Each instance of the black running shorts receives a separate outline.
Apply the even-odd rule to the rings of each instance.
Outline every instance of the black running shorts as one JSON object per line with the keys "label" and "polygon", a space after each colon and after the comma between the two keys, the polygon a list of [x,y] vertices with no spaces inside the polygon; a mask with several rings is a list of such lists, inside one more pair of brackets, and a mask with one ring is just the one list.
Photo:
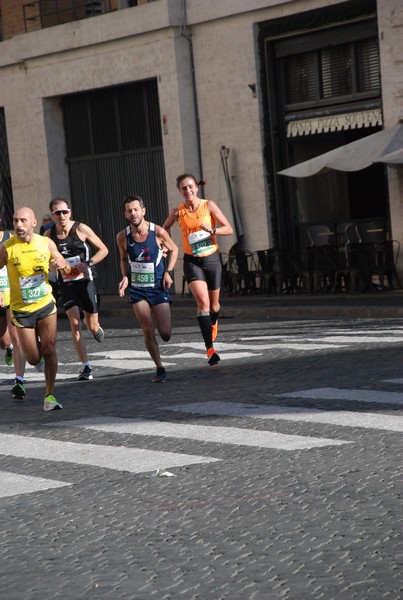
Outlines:
{"label": "black running shorts", "polygon": [[219,252],[217,251],[206,257],[197,257],[187,254],[184,255],[183,269],[186,280],[188,284],[197,280],[205,281],[209,290],[218,290],[221,286],[222,267]]}
{"label": "black running shorts", "polygon": [[47,305],[36,311],[31,312],[13,311],[12,314],[12,321],[14,325],[20,328],[34,329],[36,327],[37,321],[45,318],[56,312],[56,304],[52,301]]}
{"label": "black running shorts", "polygon": [[93,280],[83,280],[75,282],[59,284],[60,300],[60,304],[66,311],[75,306],[77,306],[82,310],[90,314],[95,314],[99,312],[99,302],[96,288]]}

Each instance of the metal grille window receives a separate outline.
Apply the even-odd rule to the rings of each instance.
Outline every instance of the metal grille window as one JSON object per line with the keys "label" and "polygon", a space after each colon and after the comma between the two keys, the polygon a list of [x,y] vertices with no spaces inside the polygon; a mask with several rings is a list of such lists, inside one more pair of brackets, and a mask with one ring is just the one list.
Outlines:
{"label": "metal grille window", "polygon": [[286,61],[285,66],[286,103],[290,104],[309,101],[314,101],[316,98],[317,83],[316,78],[316,54],[314,52],[289,57]]}
{"label": "metal grille window", "polygon": [[85,5],[86,12],[86,16],[94,16],[105,13],[104,12],[104,4],[103,0],[86,0]]}
{"label": "metal grille window", "polygon": [[75,94],[63,98],[64,120],[71,193],[74,218],[87,223],[99,234],[109,249],[109,257],[97,267],[97,288],[102,293],[116,293],[119,259],[115,238],[117,232],[125,226],[122,205],[123,196],[138,194],[146,201],[148,219],[159,224],[164,222],[168,209],[157,80],[153,79],[146,81]]}
{"label": "metal grille window", "polygon": [[376,37],[343,44],[332,45],[311,51],[297,54],[292,54],[283,58],[284,91],[287,108],[305,104],[329,104],[342,98],[346,100],[376,96],[380,94],[380,72],[378,43]]}
{"label": "metal grille window", "polygon": [[23,13],[26,32],[54,26],[59,24],[71,22],[111,12],[113,9],[112,0],[32,0],[23,4]]}
{"label": "metal grille window", "polygon": [[157,87],[153,80],[139,85],[131,85],[74,95],[64,99],[65,120],[69,122],[74,122],[75,126],[66,130],[66,140],[69,157],[80,157],[94,155],[112,154],[122,151],[140,150],[150,146],[162,146],[162,141]]}
{"label": "metal grille window", "polygon": [[[148,139],[147,127],[145,99],[143,91],[140,87],[130,86],[121,89],[118,99],[118,108],[120,116],[120,127],[122,142],[122,149],[127,151],[143,148],[147,146],[147,137]],[[161,144],[160,138],[153,143]],[[159,126],[159,117],[156,122]]]}
{"label": "metal grille window", "polygon": [[0,107],[0,229],[12,229],[14,208],[13,207],[13,202],[11,178],[6,129],[5,114],[4,109]]}
{"label": "metal grille window", "polygon": [[320,98],[330,98],[352,94],[353,90],[352,75],[352,63],[350,53],[350,48],[345,45],[323,49],[320,54],[321,85],[320,94]]}
{"label": "metal grille window", "polygon": [[381,86],[380,73],[379,47],[377,41],[371,39],[358,42],[355,47],[355,55],[357,78],[357,88],[358,92],[373,91],[379,92]]}
{"label": "metal grille window", "polygon": [[117,129],[117,120],[118,116],[116,111],[115,92],[112,88],[111,90],[106,90],[101,94],[91,94],[89,104],[90,109],[94,142],[94,154],[100,155],[108,153],[115,153],[119,151],[119,143]]}

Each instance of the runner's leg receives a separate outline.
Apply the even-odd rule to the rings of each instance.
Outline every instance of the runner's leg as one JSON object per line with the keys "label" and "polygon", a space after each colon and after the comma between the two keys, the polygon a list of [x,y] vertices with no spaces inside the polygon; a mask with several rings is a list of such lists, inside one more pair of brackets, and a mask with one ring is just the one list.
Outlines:
{"label": "runner's leg", "polygon": [[56,351],[57,323],[57,312],[37,321],[37,328],[41,343],[42,354],[45,360],[45,366],[44,370],[46,385],[46,396],[54,393],[54,386],[57,372],[58,362]]}
{"label": "runner's leg", "polygon": [[161,303],[152,307],[156,318],[157,328],[160,335],[163,341],[167,342],[170,338],[172,333],[171,312],[170,305],[169,303]]}
{"label": "runner's leg", "polygon": [[71,331],[71,335],[74,347],[79,358],[82,363],[86,363],[88,360],[87,354],[84,341],[82,335],[82,329],[80,317],[80,311],[77,305],[67,310],[66,313],[69,319]]}
{"label": "runner's leg", "polygon": [[149,304],[143,300],[134,304],[133,305],[133,311],[142,329],[146,348],[155,364],[157,369],[162,367],[162,365],[158,343],[155,336],[155,328]]}
{"label": "runner's leg", "polygon": [[212,325],[210,313],[210,302],[209,293],[206,282],[201,280],[196,280],[191,282],[188,286],[197,304],[197,318],[204,342],[207,350],[212,347]]}

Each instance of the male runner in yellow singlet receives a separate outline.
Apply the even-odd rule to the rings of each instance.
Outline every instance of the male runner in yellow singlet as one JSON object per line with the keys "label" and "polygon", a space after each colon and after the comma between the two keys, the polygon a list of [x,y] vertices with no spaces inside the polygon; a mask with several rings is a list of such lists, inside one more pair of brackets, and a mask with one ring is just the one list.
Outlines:
{"label": "male runner in yellow singlet", "polygon": [[[20,344],[16,330],[16,327],[12,324],[10,314],[10,287],[8,277],[7,268],[5,265],[0,271],[0,347],[5,350],[5,361],[8,366],[14,365],[15,375],[15,382],[12,391],[13,399],[18,400],[23,400],[25,396],[25,382],[24,377],[26,362]],[[12,237],[8,231],[0,231],[0,245]]]}
{"label": "male runner in yellow singlet", "polygon": [[0,269],[6,264],[10,285],[10,306],[12,321],[16,327],[22,350],[28,362],[32,365],[39,365],[43,356],[46,387],[44,410],[48,411],[63,407],[53,395],[57,369],[56,341],[57,331],[57,311],[48,278],[49,262],[66,275],[70,270],[70,266],[65,259],[58,251],[53,241],[34,233],[37,222],[34,212],[30,208],[24,207],[16,211],[13,218],[13,224],[16,235],[7,240],[0,248]]}

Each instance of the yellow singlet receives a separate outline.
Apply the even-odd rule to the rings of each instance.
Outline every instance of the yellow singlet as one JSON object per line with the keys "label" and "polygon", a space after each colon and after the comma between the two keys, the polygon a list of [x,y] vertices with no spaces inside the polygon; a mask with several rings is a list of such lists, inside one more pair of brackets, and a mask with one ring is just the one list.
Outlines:
{"label": "yellow singlet", "polygon": [[7,268],[10,285],[10,307],[12,311],[31,313],[41,309],[54,300],[51,287],[48,281],[48,275],[49,261],[51,256],[48,249],[48,238],[34,233],[30,243],[20,241],[16,235],[12,237],[4,243],[8,257]]}

